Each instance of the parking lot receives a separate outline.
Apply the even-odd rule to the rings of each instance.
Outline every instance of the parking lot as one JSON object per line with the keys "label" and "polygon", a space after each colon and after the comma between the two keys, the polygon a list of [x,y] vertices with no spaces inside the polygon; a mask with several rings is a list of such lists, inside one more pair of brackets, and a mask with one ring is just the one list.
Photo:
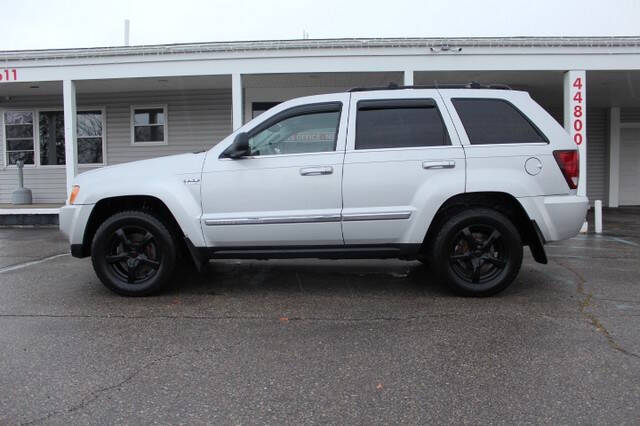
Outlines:
{"label": "parking lot", "polygon": [[139,423],[206,423],[229,424],[266,423],[514,423],[637,423],[640,412],[640,210],[622,209],[605,213],[605,235],[580,235],[566,242],[547,246],[549,265],[535,264],[527,249],[524,266],[515,284],[496,297],[479,299],[452,296],[419,262],[286,260],[278,261],[215,261],[204,276],[185,269],[176,274],[175,283],[161,295],[147,298],[122,298],[108,291],[98,281],[88,260],[69,257],[67,243],[56,229],[0,229],[0,424]]}

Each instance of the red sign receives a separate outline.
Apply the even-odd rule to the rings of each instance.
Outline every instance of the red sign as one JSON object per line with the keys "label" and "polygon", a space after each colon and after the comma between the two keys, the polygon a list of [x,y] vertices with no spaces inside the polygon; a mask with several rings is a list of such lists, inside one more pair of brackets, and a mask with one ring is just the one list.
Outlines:
{"label": "red sign", "polygon": [[572,126],[574,131],[573,139],[576,145],[581,145],[584,139],[584,108],[583,106],[584,94],[583,88],[584,86],[582,77],[576,77],[572,83],[573,88],[576,89],[573,94]]}
{"label": "red sign", "polygon": [[3,69],[5,70],[0,70],[0,82],[17,81],[18,79],[17,69]]}

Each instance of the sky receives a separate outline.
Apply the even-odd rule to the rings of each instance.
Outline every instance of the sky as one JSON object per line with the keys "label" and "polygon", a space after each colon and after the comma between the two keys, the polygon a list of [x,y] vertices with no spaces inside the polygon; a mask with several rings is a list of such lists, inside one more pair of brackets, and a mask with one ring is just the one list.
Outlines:
{"label": "sky", "polygon": [[0,0],[0,50],[117,46],[123,44],[124,19],[131,21],[131,45],[217,41],[250,40],[301,39],[305,31],[309,38],[394,37],[579,36],[640,35],[640,0],[401,0],[381,1],[377,0],[173,0]]}

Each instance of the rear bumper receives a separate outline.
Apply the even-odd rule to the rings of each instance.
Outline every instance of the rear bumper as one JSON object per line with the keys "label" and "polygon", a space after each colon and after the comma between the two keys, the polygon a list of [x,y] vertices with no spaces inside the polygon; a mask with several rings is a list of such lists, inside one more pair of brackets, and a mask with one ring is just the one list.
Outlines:
{"label": "rear bumper", "polygon": [[589,205],[588,198],[584,196],[572,195],[562,195],[559,196],[522,197],[518,199],[528,214],[530,219],[535,221],[539,228],[542,235],[547,242],[567,239],[577,235],[585,221],[587,209]]}
{"label": "rear bumper", "polygon": [[71,249],[73,257],[84,257],[85,249],[83,246],[83,241],[85,229],[90,215],[94,205],[66,205],[61,208],[59,214],[59,227],[61,231],[68,239],[71,245]]}

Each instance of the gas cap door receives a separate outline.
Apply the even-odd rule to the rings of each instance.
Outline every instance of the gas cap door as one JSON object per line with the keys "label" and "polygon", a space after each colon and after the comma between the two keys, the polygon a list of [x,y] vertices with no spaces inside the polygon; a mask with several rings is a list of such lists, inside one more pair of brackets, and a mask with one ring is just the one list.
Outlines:
{"label": "gas cap door", "polygon": [[528,174],[534,176],[538,174],[539,174],[543,167],[542,163],[538,158],[534,157],[531,157],[526,160],[525,165],[525,169]]}

